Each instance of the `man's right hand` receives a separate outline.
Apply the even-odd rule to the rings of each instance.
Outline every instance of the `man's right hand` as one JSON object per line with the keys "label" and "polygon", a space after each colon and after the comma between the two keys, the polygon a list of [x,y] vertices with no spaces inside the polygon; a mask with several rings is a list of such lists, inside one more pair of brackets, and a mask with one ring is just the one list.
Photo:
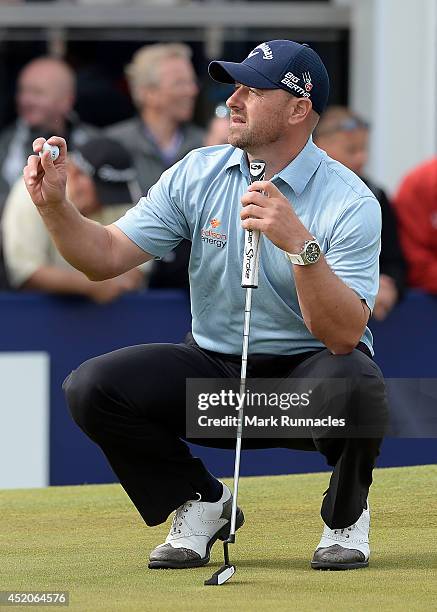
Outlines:
{"label": "man's right hand", "polygon": [[41,158],[39,154],[45,142],[45,138],[37,138],[33,143],[33,148],[34,154],[29,156],[28,162],[23,171],[25,183],[29,193],[35,205],[40,209],[53,209],[62,204],[66,196],[66,186],[67,174],[66,170],[67,148],[66,142],[62,137],[52,136],[47,141],[49,144],[58,146],[60,151],[59,157],[54,162],[51,158],[50,152],[44,152]]}
{"label": "man's right hand", "polygon": [[[144,251],[115,225],[104,226],[85,217],[66,198],[67,166],[67,147],[64,138],[53,136],[48,139],[49,144],[58,146],[60,150],[59,157],[53,162],[48,151],[40,159],[39,154],[45,142],[43,138],[36,139],[33,144],[34,155],[30,156],[24,171],[25,183],[31,198],[38,209],[45,224],[59,252],[72,266],[94,281],[102,281],[116,277],[151,259],[152,255]],[[125,282],[119,280],[109,284],[109,288],[102,301],[107,301],[114,295],[120,294],[120,284]],[[130,278],[126,291],[135,289]],[[98,294],[97,301],[102,298]]]}

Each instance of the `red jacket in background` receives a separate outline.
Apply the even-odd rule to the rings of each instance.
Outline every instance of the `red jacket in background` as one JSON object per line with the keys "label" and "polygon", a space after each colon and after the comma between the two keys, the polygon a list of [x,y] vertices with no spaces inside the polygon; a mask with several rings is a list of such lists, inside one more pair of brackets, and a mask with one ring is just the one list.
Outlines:
{"label": "red jacket in background", "polygon": [[399,232],[401,244],[408,267],[408,284],[413,287],[419,288],[429,293],[437,294],[437,156],[417,167],[404,178],[394,199],[393,203],[399,224]]}

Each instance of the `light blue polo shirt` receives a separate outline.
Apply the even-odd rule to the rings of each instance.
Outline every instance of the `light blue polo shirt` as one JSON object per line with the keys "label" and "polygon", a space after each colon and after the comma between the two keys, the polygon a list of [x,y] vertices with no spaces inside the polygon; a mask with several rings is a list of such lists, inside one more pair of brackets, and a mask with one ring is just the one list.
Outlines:
{"label": "light blue polo shirt", "polygon": [[[156,257],[163,257],[184,238],[192,241],[189,269],[191,291],[192,333],[200,347],[217,352],[241,355],[245,293],[241,286],[244,234],[240,220],[241,198],[250,183],[245,152],[227,144],[194,150],[164,173],[148,193],[115,224],[139,247]],[[380,205],[366,185],[352,172],[326,155],[310,138],[300,154],[271,180],[289,201],[303,224],[317,239],[331,269],[373,309],[379,281],[379,259],[381,224]],[[249,352],[279,355],[285,355],[314,350],[324,346],[305,326],[297,298],[292,266],[281,251],[266,236],[262,236],[258,289],[253,289]],[[372,333],[367,327],[362,339],[372,352]]]}

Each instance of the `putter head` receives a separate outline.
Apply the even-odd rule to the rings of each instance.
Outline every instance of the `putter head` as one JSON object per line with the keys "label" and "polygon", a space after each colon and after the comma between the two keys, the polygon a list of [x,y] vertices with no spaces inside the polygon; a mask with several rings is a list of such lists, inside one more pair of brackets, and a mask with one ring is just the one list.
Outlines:
{"label": "putter head", "polygon": [[234,574],[236,570],[235,566],[228,564],[224,564],[221,568],[212,575],[210,579],[204,581],[204,585],[219,585],[223,584],[229,580]]}

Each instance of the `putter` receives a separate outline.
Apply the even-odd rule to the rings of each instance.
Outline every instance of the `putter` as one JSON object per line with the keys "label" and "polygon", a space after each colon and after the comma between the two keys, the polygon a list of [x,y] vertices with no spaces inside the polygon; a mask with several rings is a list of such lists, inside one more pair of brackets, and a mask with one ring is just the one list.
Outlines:
{"label": "putter", "polygon": [[[252,289],[257,288],[258,282],[260,243],[261,236],[259,230],[245,230],[245,241],[243,259],[242,281],[241,286],[246,289],[244,317],[243,340],[240,382],[240,397],[245,397],[247,362],[251,313]],[[237,506],[239,479],[243,422],[244,402],[240,409],[237,429],[233,485],[233,497],[231,513],[231,521],[229,537],[224,542],[224,565],[203,583],[206,585],[221,585],[228,581],[236,571],[235,565],[229,563],[229,543],[235,543]],[[251,183],[258,180],[264,180],[266,164],[264,160],[253,160],[249,165]]]}

